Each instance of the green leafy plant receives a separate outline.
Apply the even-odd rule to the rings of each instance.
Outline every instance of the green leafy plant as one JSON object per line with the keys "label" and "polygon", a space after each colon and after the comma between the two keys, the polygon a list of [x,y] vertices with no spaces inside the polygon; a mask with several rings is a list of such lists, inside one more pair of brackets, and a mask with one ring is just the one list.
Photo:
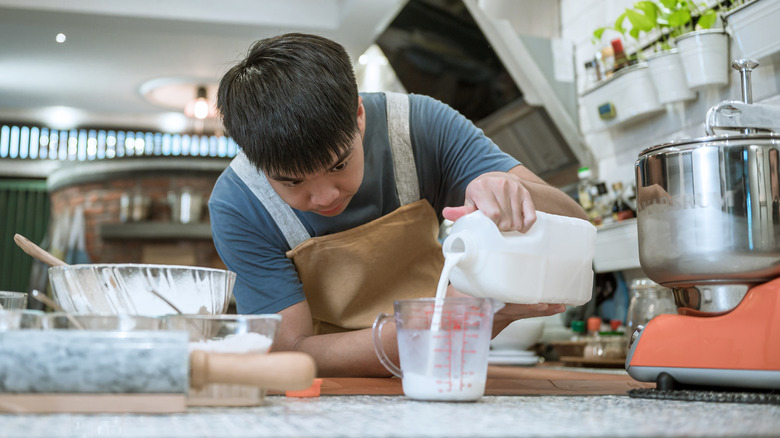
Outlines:
{"label": "green leafy plant", "polygon": [[674,38],[697,29],[709,29],[717,22],[718,14],[715,10],[707,8],[706,4],[690,0],[644,0],[636,2],[632,8],[627,8],[615,21],[613,25],[596,29],[593,34],[594,42],[599,42],[605,31],[613,30],[626,37],[638,40],[641,33],[648,33],[657,28],[660,36],[655,50],[667,50],[671,48],[669,41]]}

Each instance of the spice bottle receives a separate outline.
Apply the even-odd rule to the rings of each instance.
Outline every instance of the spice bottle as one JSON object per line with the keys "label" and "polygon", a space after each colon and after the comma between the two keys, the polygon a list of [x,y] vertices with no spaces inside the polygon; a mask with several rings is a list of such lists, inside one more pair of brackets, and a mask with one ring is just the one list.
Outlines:
{"label": "spice bottle", "polygon": [[622,41],[618,38],[611,40],[611,45],[613,50],[614,62],[614,67],[613,71],[617,71],[628,66],[629,64],[628,59],[625,53],[623,48]]}

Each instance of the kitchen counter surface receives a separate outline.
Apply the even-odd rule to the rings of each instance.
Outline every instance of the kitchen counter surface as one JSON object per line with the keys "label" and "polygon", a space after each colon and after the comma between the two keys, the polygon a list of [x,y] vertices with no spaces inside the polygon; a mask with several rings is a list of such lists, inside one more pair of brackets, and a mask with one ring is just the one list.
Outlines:
{"label": "kitchen counter surface", "polygon": [[632,398],[624,394],[629,388],[647,386],[631,379],[621,370],[590,372],[518,367],[492,367],[485,396],[473,403],[424,402],[411,400],[400,394],[399,379],[324,379],[322,396],[314,398],[289,398],[282,395],[268,395],[262,406],[239,408],[190,407],[186,413],[162,415],[116,414],[0,414],[0,437],[362,437],[492,437],[509,436],[600,437],[681,436],[780,436],[780,405],[665,401]]}
{"label": "kitchen counter surface", "polygon": [[323,396],[316,398],[289,398],[282,396],[268,396],[263,406],[248,408],[190,408],[187,413],[170,415],[76,415],[68,414],[46,415],[0,415],[0,436],[7,437],[270,437],[481,437],[518,436],[560,437],[721,436],[780,436],[780,406],[719,403],[662,401],[631,398],[627,396],[486,396],[476,403],[453,403],[412,401],[403,396]]}

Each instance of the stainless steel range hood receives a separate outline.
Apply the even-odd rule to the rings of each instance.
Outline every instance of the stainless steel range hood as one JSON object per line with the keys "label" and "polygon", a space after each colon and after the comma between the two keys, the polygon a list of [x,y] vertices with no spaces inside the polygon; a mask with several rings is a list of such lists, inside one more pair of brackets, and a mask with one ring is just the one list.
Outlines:
{"label": "stainless steel range hood", "polygon": [[554,56],[560,56],[560,41],[530,36],[519,36],[508,20],[497,20],[488,16],[477,0],[410,0],[377,41],[377,45],[383,50],[401,83],[410,92],[429,95],[445,102],[472,120],[503,150],[515,157],[542,178],[559,187],[569,186],[577,182],[576,169],[582,165],[591,165],[592,161],[578,129],[574,68],[569,59],[570,79],[558,80]]}
{"label": "stainless steel range hood", "polygon": [[544,107],[530,105],[521,99],[506,106],[478,123],[485,133],[489,137],[504,151],[516,158],[549,183],[558,186],[566,186],[577,181],[576,171],[580,166],[580,162],[557,127],[548,114]]}

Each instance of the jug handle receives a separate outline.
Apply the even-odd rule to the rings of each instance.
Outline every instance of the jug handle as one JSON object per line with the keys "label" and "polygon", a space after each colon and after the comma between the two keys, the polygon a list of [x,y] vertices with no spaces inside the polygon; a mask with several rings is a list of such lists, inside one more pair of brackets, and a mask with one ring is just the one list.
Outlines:
{"label": "jug handle", "polygon": [[385,368],[397,377],[402,378],[402,372],[400,368],[393,363],[387,355],[383,347],[381,336],[382,329],[391,316],[381,312],[377,317],[372,327],[373,337],[373,346],[380,362]]}

